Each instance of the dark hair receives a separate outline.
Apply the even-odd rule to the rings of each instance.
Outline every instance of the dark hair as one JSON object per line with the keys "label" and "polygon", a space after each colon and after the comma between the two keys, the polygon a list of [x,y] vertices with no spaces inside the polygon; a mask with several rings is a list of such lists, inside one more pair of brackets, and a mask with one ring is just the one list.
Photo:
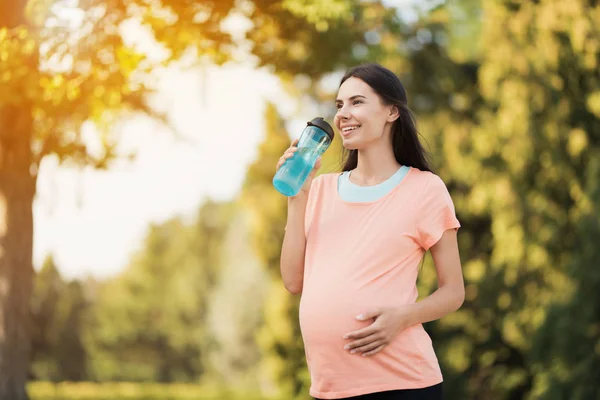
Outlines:
{"label": "dark hair", "polygon": [[[412,111],[408,108],[406,92],[399,78],[393,72],[378,64],[370,63],[357,66],[348,70],[340,82],[340,87],[348,78],[355,77],[367,83],[381,98],[384,104],[397,106],[399,110],[399,117],[394,123],[392,129],[392,145],[395,157],[399,164],[414,167],[423,171],[432,171],[427,160],[428,155],[418,139],[419,134],[416,127],[416,121]],[[358,161],[358,150],[344,150],[345,161],[342,170],[347,171],[356,168]]]}

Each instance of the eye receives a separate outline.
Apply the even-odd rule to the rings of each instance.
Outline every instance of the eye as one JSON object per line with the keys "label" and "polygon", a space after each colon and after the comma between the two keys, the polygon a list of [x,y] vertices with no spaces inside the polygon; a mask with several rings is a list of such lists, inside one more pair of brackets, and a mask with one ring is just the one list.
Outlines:
{"label": "eye", "polygon": [[339,110],[342,106],[342,104],[341,103],[337,103],[336,106],[337,109]]}
{"label": "eye", "polygon": [[363,103],[361,100],[354,100],[352,104],[355,105]]}

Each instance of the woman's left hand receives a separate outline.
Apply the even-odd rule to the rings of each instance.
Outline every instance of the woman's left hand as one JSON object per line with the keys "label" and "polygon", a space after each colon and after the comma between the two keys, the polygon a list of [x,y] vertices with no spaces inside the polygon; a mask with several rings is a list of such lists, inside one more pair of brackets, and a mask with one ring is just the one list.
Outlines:
{"label": "woman's left hand", "polygon": [[399,307],[397,308],[381,308],[369,311],[357,316],[358,320],[365,321],[371,319],[375,319],[372,324],[362,329],[344,335],[344,339],[352,339],[344,348],[353,354],[362,353],[363,356],[370,356],[379,352],[394,339],[399,332],[408,326],[407,310]]}

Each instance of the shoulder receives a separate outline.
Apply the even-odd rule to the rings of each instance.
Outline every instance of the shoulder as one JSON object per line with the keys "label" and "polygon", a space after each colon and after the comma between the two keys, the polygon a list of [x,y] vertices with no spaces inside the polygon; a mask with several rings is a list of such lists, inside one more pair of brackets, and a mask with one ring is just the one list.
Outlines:
{"label": "shoulder", "polygon": [[340,174],[336,172],[337,173],[327,173],[321,174],[317,176],[312,180],[309,195],[309,199],[316,199],[321,197],[322,195],[330,190],[337,190],[337,178]]}
{"label": "shoulder", "polygon": [[423,171],[416,168],[411,168],[411,173],[413,174],[415,181],[417,181],[419,187],[422,195],[434,194],[438,194],[442,193],[447,192],[447,188],[445,183],[439,176],[432,172],[428,171]]}
{"label": "shoulder", "polygon": [[312,180],[308,198],[307,218],[311,217],[315,210],[320,208],[326,198],[329,198],[332,191],[338,189],[336,184],[339,173],[326,173],[317,176]]}
{"label": "shoulder", "polygon": [[327,185],[328,183],[337,182],[337,178],[339,177],[340,173],[338,172],[333,172],[331,173],[327,173],[321,174],[315,177],[312,182],[311,187]]}

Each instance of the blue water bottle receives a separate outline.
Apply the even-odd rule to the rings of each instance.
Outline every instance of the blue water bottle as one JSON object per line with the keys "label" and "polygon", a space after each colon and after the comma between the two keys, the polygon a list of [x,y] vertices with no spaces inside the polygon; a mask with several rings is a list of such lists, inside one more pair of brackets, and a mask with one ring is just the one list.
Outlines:
{"label": "blue water bottle", "polygon": [[286,196],[293,196],[297,195],[314,167],[315,162],[327,149],[333,140],[334,134],[333,128],[322,118],[318,117],[308,122],[299,139],[296,152],[282,165],[276,173],[273,179],[273,186],[281,193]]}

